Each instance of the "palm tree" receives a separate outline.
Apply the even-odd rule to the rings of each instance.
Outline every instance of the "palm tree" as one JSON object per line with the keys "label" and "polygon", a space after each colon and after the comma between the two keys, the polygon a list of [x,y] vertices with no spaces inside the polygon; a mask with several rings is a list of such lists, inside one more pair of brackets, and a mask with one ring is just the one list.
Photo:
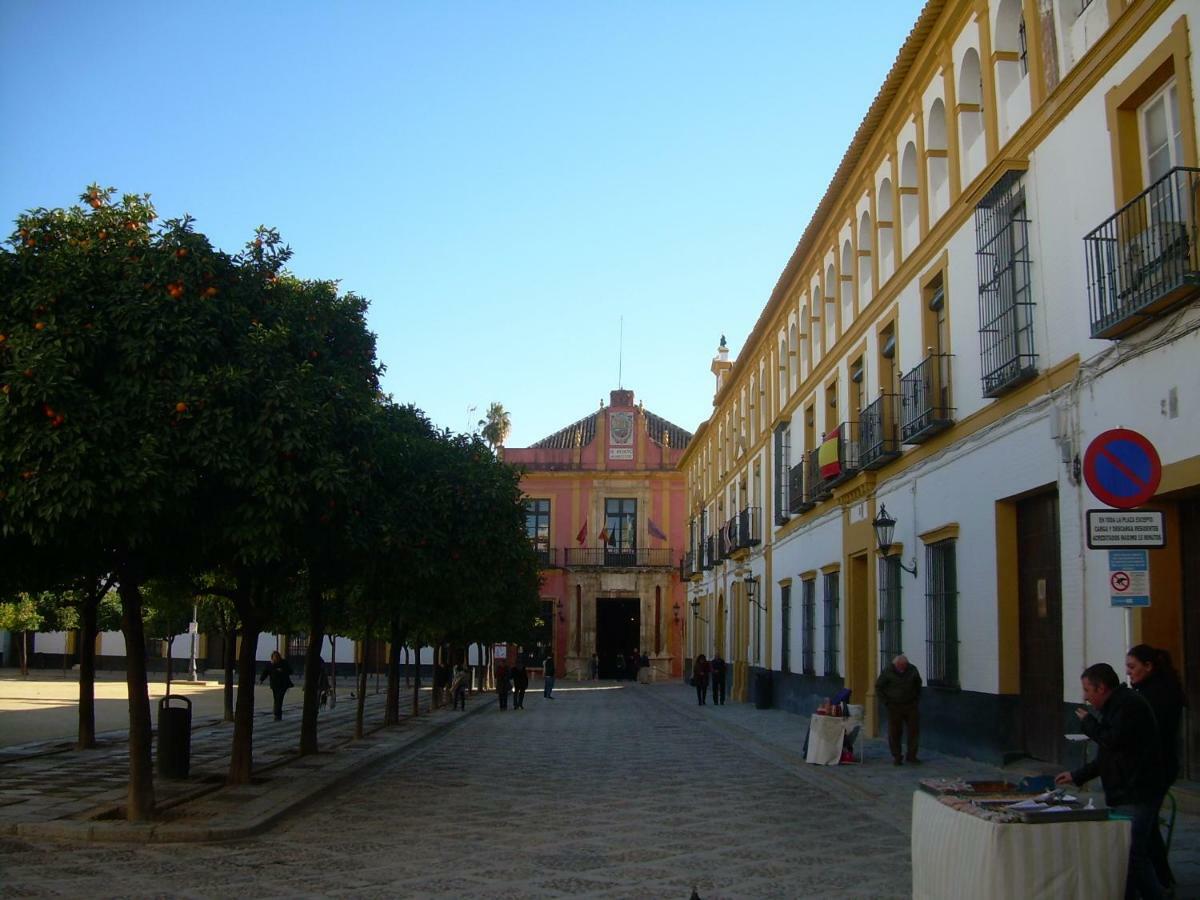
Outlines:
{"label": "palm tree", "polygon": [[511,429],[511,422],[509,414],[500,402],[492,402],[488,407],[486,418],[479,421],[483,437],[494,451],[498,447],[502,447]]}

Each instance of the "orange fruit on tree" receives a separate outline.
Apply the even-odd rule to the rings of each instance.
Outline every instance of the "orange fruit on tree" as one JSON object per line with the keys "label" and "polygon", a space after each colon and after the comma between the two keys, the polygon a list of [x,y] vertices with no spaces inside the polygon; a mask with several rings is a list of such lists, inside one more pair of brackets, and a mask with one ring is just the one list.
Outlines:
{"label": "orange fruit on tree", "polygon": [[36,331],[43,331],[46,326],[44,322],[38,321],[40,322],[36,322],[34,326]]}
{"label": "orange fruit on tree", "polygon": [[175,407],[175,411],[180,414],[186,413],[188,409],[187,404],[181,401],[177,403]]}
{"label": "orange fruit on tree", "polygon": [[181,259],[186,257],[189,252],[187,248],[183,247],[177,249],[175,253],[176,257]]}

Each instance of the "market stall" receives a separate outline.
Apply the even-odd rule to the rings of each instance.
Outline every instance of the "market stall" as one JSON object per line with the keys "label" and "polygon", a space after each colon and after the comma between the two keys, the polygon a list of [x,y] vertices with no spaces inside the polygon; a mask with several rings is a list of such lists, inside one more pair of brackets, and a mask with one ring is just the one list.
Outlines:
{"label": "market stall", "polygon": [[1108,810],[1084,804],[1075,798],[1045,797],[1043,803],[1029,795],[1005,795],[1014,785],[995,785],[995,791],[953,790],[953,786],[929,782],[914,793],[912,813],[912,848],[913,894],[914,898],[1060,898],[1064,897],[1123,898],[1130,839],[1129,821],[1107,819]]}

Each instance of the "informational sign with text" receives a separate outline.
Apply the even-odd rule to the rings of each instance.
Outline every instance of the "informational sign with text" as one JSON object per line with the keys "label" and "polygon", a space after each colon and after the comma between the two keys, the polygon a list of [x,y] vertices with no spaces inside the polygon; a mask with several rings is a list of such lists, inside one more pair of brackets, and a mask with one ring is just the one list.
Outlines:
{"label": "informational sign with text", "polygon": [[1109,579],[1111,603],[1112,607],[1150,607],[1150,592],[1148,551],[1143,549],[1108,550],[1109,562]]}
{"label": "informational sign with text", "polygon": [[1162,549],[1166,543],[1164,516],[1162,511],[1140,510],[1117,510],[1089,509],[1086,514],[1087,520],[1087,545],[1089,549]]}

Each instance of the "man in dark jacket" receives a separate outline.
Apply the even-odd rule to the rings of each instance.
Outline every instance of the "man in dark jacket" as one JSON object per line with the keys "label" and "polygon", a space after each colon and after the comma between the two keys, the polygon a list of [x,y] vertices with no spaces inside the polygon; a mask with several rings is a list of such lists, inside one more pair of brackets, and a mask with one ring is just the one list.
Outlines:
{"label": "man in dark jacket", "polygon": [[721,705],[725,704],[726,686],[726,676],[727,664],[718,650],[710,662],[712,685],[712,693],[714,705]]}
{"label": "man in dark jacket", "polygon": [[294,685],[291,679],[292,671],[290,665],[277,650],[271,653],[270,661],[260,676],[260,684],[269,679],[274,702],[273,711],[275,720],[282,720],[282,704],[287,690]]}
{"label": "man in dark jacket", "polygon": [[1097,758],[1077,770],[1058,774],[1055,783],[1082,785],[1097,776],[1101,778],[1107,806],[1131,819],[1131,844],[1125,896],[1140,896],[1151,900],[1164,896],[1148,854],[1151,829],[1157,827],[1158,810],[1162,797],[1163,767],[1161,745],[1153,712],[1145,699],[1120,683],[1116,672],[1108,664],[1100,663],[1088,667],[1081,676],[1082,693],[1092,712],[1082,707],[1075,710],[1083,732],[1099,746]]}
{"label": "man in dark jacket", "polygon": [[907,761],[914,764],[920,764],[918,756],[919,734],[919,702],[922,680],[917,668],[910,663],[905,655],[899,654],[880,674],[876,683],[876,693],[887,709],[888,719],[888,741],[895,765],[901,765],[905,759],[902,750],[902,730],[907,732]]}

